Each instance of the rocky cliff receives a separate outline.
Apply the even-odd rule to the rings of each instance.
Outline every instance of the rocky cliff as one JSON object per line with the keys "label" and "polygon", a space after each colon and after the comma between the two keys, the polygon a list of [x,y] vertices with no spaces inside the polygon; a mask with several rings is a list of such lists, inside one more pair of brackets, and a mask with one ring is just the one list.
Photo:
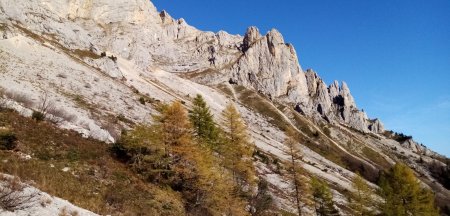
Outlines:
{"label": "rocky cliff", "polygon": [[[299,136],[297,147],[304,152],[302,162],[308,175],[320,177],[334,186],[333,191],[342,214],[347,214],[345,192],[351,189],[350,181],[356,171],[364,174],[367,179],[373,181],[380,170],[386,169],[397,161],[403,161],[415,169],[424,183],[429,185],[443,200],[449,201],[450,192],[437,181],[425,164],[420,164],[419,160],[438,163],[441,157],[411,140],[397,140],[385,134],[383,125],[379,119],[369,119],[366,113],[359,109],[346,83],[334,82],[328,86],[312,69],[302,70],[296,51],[292,45],[285,42],[280,32],[274,29],[263,35],[256,27],[249,27],[244,35],[231,35],[223,31],[217,33],[201,31],[191,26],[183,19],[175,19],[166,11],[158,11],[149,0],[69,0],[65,1],[49,0],[34,0],[22,1],[0,0],[0,88],[8,93],[3,98],[8,106],[27,116],[38,108],[44,95],[67,114],[55,113],[50,117],[57,119],[60,127],[77,131],[85,136],[108,142],[114,142],[121,130],[131,128],[136,124],[149,122],[150,116],[158,112],[156,104],[180,99],[187,107],[191,106],[192,96],[202,94],[218,121],[223,108],[230,102],[236,103],[248,126],[250,135],[262,159],[255,162],[259,177],[268,181],[270,190],[279,208],[295,213],[291,200],[289,177],[267,161],[287,161],[284,130],[287,126],[295,129]],[[72,114],[77,118],[68,118]]]}

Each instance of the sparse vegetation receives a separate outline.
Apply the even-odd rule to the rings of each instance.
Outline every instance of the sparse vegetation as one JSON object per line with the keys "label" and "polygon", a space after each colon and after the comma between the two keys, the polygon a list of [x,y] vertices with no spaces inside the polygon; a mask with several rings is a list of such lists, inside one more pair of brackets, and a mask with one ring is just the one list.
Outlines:
{"label": "sparse vegetation", "polygon": [[305,178],[304,173],[305,172],[302,167],[299,163],[302,157],[301,152],[296,146],[297,143],[295,138],[296,134],[292,129],[288,128],[286,132],[287,136],[285,143],[289,149],[288,153],[290,158],[289,168],[288,170],[293,180],[293,184],[294,192],[293,196],[295,199],[295,205],[297,208],[297,212],[299,216],[304,215],[302,210],[304,206],[310,204],[311,196],[309,188],[308,180]]}
{"label": "sparse vegetation", "polygon": [[377,210],[378,204],[375,198],[375,192],[358,173],[352,180],[352,186],[354,190],[350,194],[350,201],[349,199],[350,207],[356,216],[370,216],[374,215]]}
{"label": "sparse vegetation", "polygon": [[235,86],[235,90],[239,95],[239,100],[246,106],[250,109],[266,117],[269,122],[274,126],[280,129],[280,130],[284,130],[289,124],[285,119],[278,111],[275,107],[274,107],[263,97],[257,93],[251,90],[245,88],[241,86]]}
{"label": "sparse vegetation", "polygon": [[411,136],[409,136],[402,133],[399,133],[387,130],[387,131],[384,132],[383,135],[388,138],[393,139],[400,143],[401,143],[408,140],[414,138]]}
{"label": "sparse vegetation", "polygon": [[54,102],[49,98],[49,96],[48,92],[44,92],[44,93],[40,98],[40,100],[38,110],[34,110],[32,114],[32,118],[37,121],[42,121],[46,119],[49,112],[53,112],[55,108]]}
{"label": "sparse vegetation", "polygon": [[311,183],[313,197],[315,213],[319,216],[337,216],[339,215],[339,211],[335,208],[333,198],[333,196],[329,187],[326,182],[323,181],[316,178],[312,178]]}
{"label": "sparse vegetation", "polygon": [[[181,200],[175,192],[145,182],[137,175],[132,172],[122,163],[111,156],[108,147],[105,143],[83,138],[75,132],[58,129],[53,125],[46,122],[37,123],[31,119],[23,117],[12,111],[2,111],[0,115],[0,122],[9,127],[11,132],[14,133],[21,146],[16,147],[17,151],[35,156],[30,160],[23,160],[15,154],[0,150],[0,158],[9,162],[0,164],[0,173],[6,173],[35,182],[36,187],[50,194],[68,200],[74,204],[100,214],[111,214],[115,215],[119,213],[135,215],[184,215],[184,208]],[[61,172],[63,167],[70,167],[71,172]]]}
{"label": "sparse vegetation", "polygon": [[13,211],[26,208],[36,202],[37,193],[33,191],[25,191],[26,185],[22,183],[18,177],[9,176],[3,175],[5,174],[0,174],[0,212],[5,211]]}

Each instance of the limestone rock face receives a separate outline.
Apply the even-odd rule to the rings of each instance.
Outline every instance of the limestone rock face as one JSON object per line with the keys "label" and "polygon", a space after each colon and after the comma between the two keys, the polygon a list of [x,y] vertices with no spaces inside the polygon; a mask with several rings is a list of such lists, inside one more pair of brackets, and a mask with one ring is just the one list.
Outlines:
{"label": "limestone rock face", "polygon": [[[382,122],[369,120],[366,114],[358,109],[346,83],[341,85],[336,81],[329,86],[312,70],[305,72],[301,68],[296,51],[292,45],[286,43],[281,33],[274,29],[263,36],[256,27],[249,27],[244,36],[232,35],[222,31],[217,33],[201,31],[191,26],[183,19],[175,19],[165,11],[158,12],[152,3],[146,0],[70,0],[66,1],[44,0],[19,1],[12,6],[7,0],[0,0],[0,19],[11,18],[16,25],[29,28],[30,31],[38,33],[51,39],[70,50],[91,50],[97,54],[104,52],[110,53],[132,61],[137,68],[144,71],[149,71],[153,68],[161,68],[166,71],[179,74],[203,84],[212,85],[227,81],[253,89],[272,99],[294,106],[304,114],[317,120],[337,124],[344,124],[362,131],[378,133],[383,131]],[[114,62],[103,59],[90,62],[91,66],[107,71],[109,77],[122,78],[122,73]],[[1,27],[0,36],[9,37],[15,32]],[[39,16],[33,16],[37,13],[43,14]]]}
{"label": "limestone rock face", "polygon": [[248,28],[246,34],[245,34],[242,46],[242,51],[245,52],[258,40],[262,37],[261,36],[258,28],[252,26]]}
{"label": "limestone rock face", "polygon": [[385,131],[384,126],[382,122],[378,119],[374,119],[373,122],[372,120],[370,125],[369,123],[369,127],[368,129],[373,132],[376,133],[381,133]]}
{"label": "limestone rock face", "polygon": [[303,112],[313,116],[318,116],[331,123],[341,123],[362,131],[367,132],[382,133],[384,129],[383,125],[378,119],[374,120],[369,120],[365,112],[358,110],[355,102],[346,83],[343,81],[341,88],[338,81],[334,81],[330,86],[326,86],[323,80],[314,71],[310,69],[306,71],[306,77],[308,89],[310,99],[308,103],[302,103],[298,104],[297,109],[301,109]]}
{"label": "limestone rock face", "polygon": [[40,3],[53,11],[59,13],[60,17],[66,17],[70,19],[91,19],[100,24],[105,24],[119,22],[132,22],[136,24],[140,24],[151,21],[156,21],[155,16],[157,14],[156,9],[153,4],[143,0],[74,0],[62,1],[44,0]]}
{"label": "limestone rock face", "polygon": [[236,62],[231,68],[226,70],[230,75],[232,80],[237,83],[257,90],[262,93],[267,95],[271,98],[282,97],[288,97],[294,100],[307,100],[307,92],[306,78],[298,62],[297,56],[292,46],[284,43],[282,35],[277,30],[272,30],[266,35],[261,37],[258,30],[254,27],[248,29],[243,41],[243,52]]}

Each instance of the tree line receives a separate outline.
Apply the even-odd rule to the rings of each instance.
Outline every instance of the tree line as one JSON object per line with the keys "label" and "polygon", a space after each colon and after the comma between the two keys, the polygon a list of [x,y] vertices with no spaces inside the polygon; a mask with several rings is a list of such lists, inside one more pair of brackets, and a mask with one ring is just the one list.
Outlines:
{"label": "tree line", "polygon": [[[178,193],[185,202],[186,212],[191,215],[273,215],[274,203],[269,191],[269,184],[263,179],[257,178],[252,156],[255,148],[250,141],[246,126],[235,106],[230,102],[222,112],[220,128],[216,122],[207,104],[200,94],[193,99],[193,107],[189,111],[178,101],[159,107],[159,114],[152,116],[152,124],[138,126],[123,133],[121,138],[112,148],[116,157],[128,164],[134,172],[149,182],[163,186]],[[356,215],[439,215],[434,205],[434,196],[429,190],[422,187],[411,169],[402,164],[397,164],[381,176],[378,192],[369,186],[365,180],[358,175],[353,180],[353,189],[349,197],[349,206]],[[297,147],[294,129],[287,129],[285,142],[290,158],[287,171],[291,178],[293,187],[292,191],[293,203],[296,208],[297,215],[308,215],[307,209],[312,209],[314,214],[321,216],[340,214],[334,201],[332,191],[325,181],[313,177],[309,178],[301,164],[301,152]]]}

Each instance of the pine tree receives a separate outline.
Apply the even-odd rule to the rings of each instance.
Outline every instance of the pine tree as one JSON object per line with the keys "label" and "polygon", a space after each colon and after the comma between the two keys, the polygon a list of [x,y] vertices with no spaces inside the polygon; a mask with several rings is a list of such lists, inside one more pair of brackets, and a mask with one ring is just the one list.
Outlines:
{"label": "pine tree", "polygon": [[375,214],[374,210],[376,206],[374,199],[374,193],[373,191],[364,179],[358,174],[353,178],[352,182],[352,186],[354,190],[354,191],[351,192],[350,205],[349,207],[354,211],[355,215],[362,216],[370,216]]}
{"label": "pine tree", "polygon": [[291,175],[293,180],[294,194],[295,202],[298,214],[300,216],[302,215],[302,206],[305,204],[309,204],[310,200],[309,194],[310,192],[308,187],[306,178],[302,175],[304,172],[300,164],[299,165],[299,160],[301,160],[301,151],[295,146],[297,142],[294,137],[297,136],[292,128],[288,128],[286,131],[287,138],[286,136],[285,143],[288,148],[288,152],[290,159],[290,164],[289,171]]}
{"label": "pine tree", "polygon": [[219,140],[219,130],[215,123],[209,107],[207,105],[202,96],[198,94],[194,99],[193,104],[193,108],[191,112],[190,110],[189,117],[192,124],[195,132],[195,136],[200,140],[210,145],[211,148],[216,148]]}
{"label": "pine tree", "polygon": [[251,160],[252,152],[252,145],[249,141],[247,133],[247,129],[239,113],[233,104],[229,104],[223,112],[224,123],[225,129],[223,141],[221,145],[220,152],[222,153],[224,166],[231,171],[236,186],[241,189],[244,184],[254,184],[254,167]]}
{"label": "pine tree", "polygon": [[334,203],[333,198],[331,191],[326,183],[316,178],[312,178],[311,183],[313,194],[313,198],[315,205],[315,211],[317,216],[335,216],[339,215],[339,214],[338,210],[334,207]]}
{"label": "pine tree", "polygon": [[420,181],[415,176],[413,171],[407,166],[401,163],[398,163],[389,170],[386,174],[382,175],[380,182],[381,194],[385,201],[382,211],[384,215],[391,216],[404,216],[411,215],[415,216],[424,215],[430,216],[439,215],[439,211],[434,204],[434,196],[430,190],[421,187]]}

